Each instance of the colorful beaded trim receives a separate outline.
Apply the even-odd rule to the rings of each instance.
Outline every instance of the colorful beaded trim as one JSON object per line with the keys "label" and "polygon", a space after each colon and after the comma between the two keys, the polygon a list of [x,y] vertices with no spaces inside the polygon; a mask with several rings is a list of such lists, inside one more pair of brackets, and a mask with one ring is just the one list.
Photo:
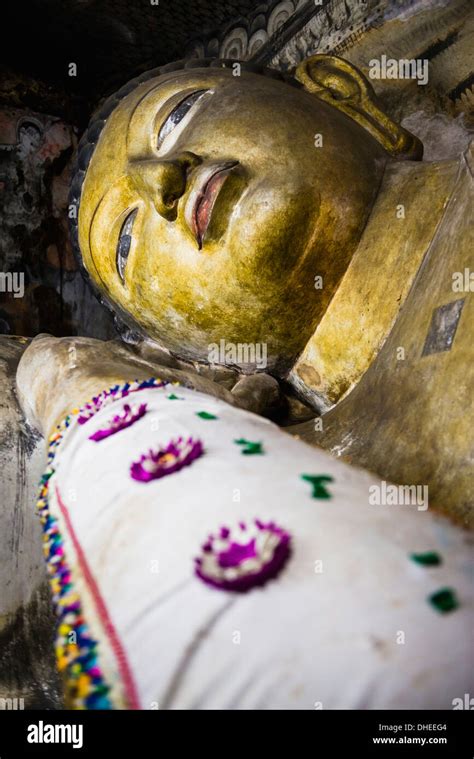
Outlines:
{"label": "colorful beaded trim", "polygon": [[79,596],[73,589],[70,569],[67,562],[57,519],[49,513],[48,494],[50,479],[55,470],[53,464],[60,444],[68,427],[76,420],[81,424],[86,422],[100,409],[109,403],[143,389],[160,388],[170,383],[152,378],[145,381],[137,381],[114,387],[100,394],[82,409],[74,409],[63,421],[49,438],[48,465],[41,479],[37,508],[43,531],[43,550],[46,560],[54,607],[58,618],[56,649],[58,669],[64,675],[67,703],[77,709],[112,709],[113,705],[109,696],[110,687],[105,683],[103,673],[98,661],[98,642],[91,637],[83,615]]}
{"label": "colorful beaded trim", "polygon": [[[101,409],[111,402],[117,399],[126,397],[131,393],[141,389],[162,387],[170,383],[152,378],[141,382],[135,381],[131,383],[126,383],[122,386],[117,385],[108,390],[102,392],[97,396],[93,397],[92,400],[79,410],[73,410],[72,414],[78,414],[77,420],[80,425],[84,424],[96,414]],[[173,382],[174,385],[179,383]]]}
{"label": "colorful beaded trim", "polygon": [[147,408],[147,404],[142,404],[135,406],[125,403],[121,414],[117,414],[108,422],[107,426],[96,431],[96,432],[89,436],[89,439],[98,442],[132,425],[146,414]]}

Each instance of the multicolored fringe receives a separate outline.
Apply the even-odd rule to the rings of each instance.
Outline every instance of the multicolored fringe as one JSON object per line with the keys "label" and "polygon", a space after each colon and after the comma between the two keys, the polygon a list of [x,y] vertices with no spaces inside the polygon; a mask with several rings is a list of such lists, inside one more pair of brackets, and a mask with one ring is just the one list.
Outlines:
{"label": "multicolored fringe", "polygon": [[132,406],[125,402],[121,414],[117,414],[108,422],[107,426],[96,431],[96,432],[89,436],[89,439],[98,442],[118,432],[131,426],[137,421],[144,416],[147,410],[147,404],[140,404],[137,406]]}
{"label": "multicolored fringe", "polygon": [[56,642],[57,667],[65,679],[66,703],[75,709],[112,709],[114,705],[109,696],[110,688],[105,682],[102,670],[99,664],[98,642],[91,637],[82,611],[80,598],[73,588],[71,574],[66,558],[58,521],[49,511],[48,496],[50,480],[55,471],[54,460],[66,430],[76,420],[82,424],[89,420],[97,411],[109,403],[143,389],[162,387],[170,383],[152,378],[145,381],[136,381],[112,388],[95,397],[82,409],[74,409],[63,421],[49,438],[48,465],[41,479],[37,507],[43,531],[43,547],[55,610],[58,617],[58,626]]}
{"label": "multicolored fringe", "polygon": [[[122,386],[117,385],[108,390],[102,392],[97,396],[93,397],[92,400],[79,410],[74,410],[72,414],[78,414],[78,423],[82,425],[88,421],[101,409],[118,398],[122,398],[126,397],[131,393],[141,389],[162,387],[170,383],[152,378],[142,382],[135,381],[131,383],[126,383]],[[179,383],[173,381],[173,386]]]}

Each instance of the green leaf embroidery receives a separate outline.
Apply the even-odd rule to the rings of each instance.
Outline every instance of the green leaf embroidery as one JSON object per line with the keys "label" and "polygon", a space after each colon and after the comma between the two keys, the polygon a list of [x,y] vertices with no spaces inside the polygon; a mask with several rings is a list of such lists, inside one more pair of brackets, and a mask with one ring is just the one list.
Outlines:
{"label": "green leaf embroidery", "polygon": [[329,482],[333,482],[333,477],[328,475],[314,475],[302,474],[301,479],[310,483],[313,487],[312,496],[313,498],[322,499],[330,499],[332,496],[325,487],[324,483]]}
{"label": "green leaf embroidery", "polygon": [[424,553],[416,554],[411,554],[410,557],[414,562],[419,564],[423,566],[437,566],[441,564],[442,560],[440,556],[437,552],[433,551],[429,551]]}
{"label": "green leaf embroidery", "polygon": [[443,588],[430,595],[428,599],[432,606],[440,613],[446,613],[456,609],[460,605],[453,590],[449,588]]}
{"label": "green leaf embroidery", "polygon": [[233,441],[238,445],[242,446],[241,453],[245,455],[262,454],[264,453],[262,443],[258,442],[249,441],[245,439],[241,438]]}

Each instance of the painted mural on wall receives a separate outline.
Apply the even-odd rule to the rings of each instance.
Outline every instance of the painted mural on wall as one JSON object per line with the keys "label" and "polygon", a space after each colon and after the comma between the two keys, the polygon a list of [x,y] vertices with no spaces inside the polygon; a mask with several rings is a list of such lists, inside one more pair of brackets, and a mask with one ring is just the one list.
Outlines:
{"label": "painted mural on wall", "polygon": [[107,337],[113,334],[111,320],[86,289],[73,257],[67,229],[67,195],[70,176],[70,162],[77,141],[74,128],[60,119],[26,109],[2,107],[0,111],[0,259],[2,275],[0,286],[0,333],[33,336],[41,332],[49,332],[56,335],[85,334]]}

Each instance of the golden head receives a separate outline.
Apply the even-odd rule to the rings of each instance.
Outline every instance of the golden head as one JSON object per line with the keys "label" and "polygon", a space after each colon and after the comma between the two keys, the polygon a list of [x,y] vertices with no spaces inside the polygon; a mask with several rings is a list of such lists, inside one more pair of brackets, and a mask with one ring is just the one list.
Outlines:
{"label": "golden head", "polygon": [[388,156],[419,157],[419,142],[388,119],[376,105],[370,86],[354,67],[335,57],[315,56],[297,68],[294,79],[268,71],[264,74],[246,69],[243,63],[193,61],[191,66],[171,70],[167,67],[125,88],[93,121],[79,156],[80,169],[72,189],[72,199],[79,209],[75,225],[83,264],[98,291],[128,323],[180,356],[206,362],[210,344],[224,340],[228,343],[266,344],[268,368],[281,372],[293,362],[315,330],[350,261],[372,207]]}

